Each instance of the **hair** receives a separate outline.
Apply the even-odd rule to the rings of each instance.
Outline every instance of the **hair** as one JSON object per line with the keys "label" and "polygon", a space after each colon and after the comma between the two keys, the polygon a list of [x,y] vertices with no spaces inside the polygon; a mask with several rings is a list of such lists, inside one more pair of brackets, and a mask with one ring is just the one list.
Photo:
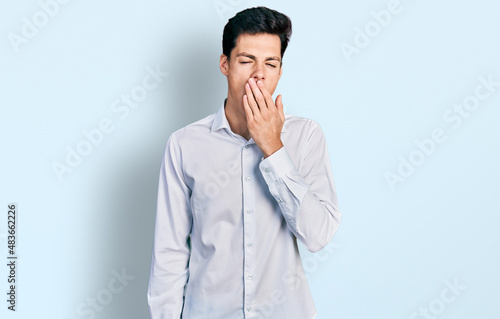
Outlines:
{"label": "hair", "polygon": [[292,32],[292,25],[289,17],[275,10],[273,10],[263,6],[249,8],[237,13],[233,18],[229,19],[224,28],[222,41],[223,53],[229,61],[230,55],[236,44],[239,35],[244,34],[256,35],[264,33],[278,35],[281,43],[281,59],[283,59],[284,53],[288,45]]}

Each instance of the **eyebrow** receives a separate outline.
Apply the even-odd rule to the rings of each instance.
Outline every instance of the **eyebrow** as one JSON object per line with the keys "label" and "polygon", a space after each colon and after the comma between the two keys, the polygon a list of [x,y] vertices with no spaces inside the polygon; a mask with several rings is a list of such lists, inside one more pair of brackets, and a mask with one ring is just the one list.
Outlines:
{"label": "eyebrow", "polygon": [[[256,58],[255,56],[245,52],[240,52],[242,53],[238,53],[237,56],[238,57],[242,56],[245,57],[255,60],[256,60]],[[281,59],[280,58],[276,56],[271,56],[273,57],[267,57],[264,61],[275,60],[281,63]]]}

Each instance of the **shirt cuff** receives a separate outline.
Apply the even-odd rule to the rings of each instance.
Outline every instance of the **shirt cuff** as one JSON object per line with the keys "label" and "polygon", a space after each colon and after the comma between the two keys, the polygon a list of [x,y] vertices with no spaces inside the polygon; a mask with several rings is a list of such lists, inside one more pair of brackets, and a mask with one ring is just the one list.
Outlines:
{"label": "shirt cuff", "polygon": [[294,164],[287,151],[283,145],[281,148],[266,158],[262,159],[259,165],[259,169],[267,182],[275,182],[281,180],[288,174],[293,170],[296,169]]}
{"label": "shirt cuff", "polygon": [[299,211],[302,206],[302,202],[309,190],[310,186],[300,174],[294,164],[285,147],[283,147],[260,162],[259,167],[263,177],[269,188],[270,193],[279,204],[283,215],[291,227],[298,233],[296,226]]}

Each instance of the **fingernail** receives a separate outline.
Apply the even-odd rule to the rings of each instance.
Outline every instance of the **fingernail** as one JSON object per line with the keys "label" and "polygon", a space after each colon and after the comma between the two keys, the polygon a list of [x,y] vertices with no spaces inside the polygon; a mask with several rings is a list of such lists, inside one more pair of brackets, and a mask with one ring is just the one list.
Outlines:
{"label": "fingernail", "polygon": [[254,81],[251,77],[249,80],[249,83],[254,83]]}
{"label": "fingernail", "polygon": [[260,81],[257,82],[258,86],[262,86],[264,84]]}

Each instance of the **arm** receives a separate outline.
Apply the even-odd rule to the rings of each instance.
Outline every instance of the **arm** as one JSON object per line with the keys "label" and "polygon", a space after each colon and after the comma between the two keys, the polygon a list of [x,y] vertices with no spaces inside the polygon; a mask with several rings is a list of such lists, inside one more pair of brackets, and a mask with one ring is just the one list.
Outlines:
{"label": "arm", "polygon": [[286,149],[281,142],[280,135],[285,119],[281,95],[273,102],[271,94],[261,80],[256,83],[250,78],[245,86],[246,93],[243,97],[243,101],[248,127],[250,134],[266,158],[258,165],[260,169],[272,195],[278,203],[289,228],[296,237],[303,242],[309,251],[316,252],[328,244],[339,226],[341,218],[341,214],[338,208],[336,195],[325,138],[320,126],[316,123],[312,122],[313,127],[309,135],[303,141],[304,148],[299,172],[292,161]]}
{"label": "arm", "polygon": [[179,148],[172,134],[167,142],[164,156],[160,170],[154,240],[148,291],[147,296],[151,319],[179,319],[182,311],[184,299],[184,290],[189,277],[188,264],[190,253],[189,237],[192,223],[192,218],[189,204],[190,190],[184,180],[180,163],[180,155]]}
{"label": "arm", "polygon": [[341,219],[341,213],[338,208],[338,204],[325,137],[319,125],[315,123],[315,127],[307,138],[303,142],[305,146],[300,171],[298,171],[284,146],[260,162],[259,168],[265,180],[269,187],[269,191],[279,204],[282,213],[290,230],[306,247],[310,252],[317,252],[327,245],[339,227]]}

